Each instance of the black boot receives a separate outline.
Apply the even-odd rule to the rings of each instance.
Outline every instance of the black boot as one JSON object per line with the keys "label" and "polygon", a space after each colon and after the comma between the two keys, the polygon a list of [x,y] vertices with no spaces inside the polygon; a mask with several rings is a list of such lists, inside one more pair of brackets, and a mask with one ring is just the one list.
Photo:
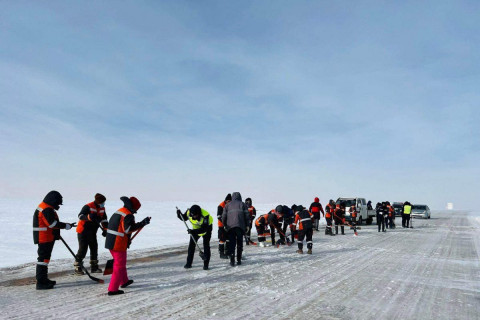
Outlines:
{"label": "black boot", "polygon": [[134,281],[130,279],[131,280],[129,280],[125,283],[121,285],[121,288],[125,288],[132,284]]}
{"label": "black boot", "polygon": [[111,296],[115,295],[124,294],[124,291],[122,290],[119,290],[115,291],[108,291],[108,295]]}
{"label": "black boot", "polygon": [[230,257],[230,264],[231,266],[235,266],[235,256],[232,254]]}
{"label": "black boot", "polygon": [[42,290],[53,289],[55,285],[48,281],[48,267],[43,265],[38,265],[37,263],[36,270],[36,281],[37,279],[36,288],[38,290]]}
{"label": "black boot", "polygon": [[345,235],[344,230],[344,226],[341,226],[341,234],[344,235]]}
{"label": "black boot", "polygon": [[242,261],[242,251],[238,251],[237,254],[237,265],[241,265]]}
{"label": "black boot", "polygon": [[209,268],[209,261],[205,260],[204,263],[203,270],[208,270]]}
{"label": "black boot", "polygon": [[101,270],[98,266],[98,260],[90,260],[91,272],[92,273],[103,273],[102,268]]}

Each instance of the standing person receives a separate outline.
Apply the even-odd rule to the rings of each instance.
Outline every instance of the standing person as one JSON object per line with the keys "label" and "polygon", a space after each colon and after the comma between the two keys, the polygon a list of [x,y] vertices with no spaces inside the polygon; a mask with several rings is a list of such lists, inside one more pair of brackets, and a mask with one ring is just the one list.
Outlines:
{"label": "standing person", "polygon": [[313,226],[314,216],[302,206],[296,206],[295,225],[298,225],[298,249],[296,253],[303,254],[303,240],[306,236],[307,250],[308,248],[307,254],[312,254],[313,242],[312,243],[313,230]]}
{"label": "standing person", "polygon": [[388,213],[388,228],[393,229],[395,228],[395,222],[394,224],[395,214],[395,209],[391,205],[389,201],[386,202]]}
{"label": "standing person", "polygon": [[250,236],[251,238],[251,231],[253,223],[256,217],[256,210],[254,206],[252,204],[252,200],[251,198],[247,198],[245,201],[249,214],[249,221],[246,235],[246,245],[249,245],[251,241]]}
{"label": "standing person", "polygon": [[369,200],[367,204],[367,210],[373,210],[372,203],[373,202]]}
{"label": "standing person", "polygon": [[329,235],[334,236],[334,234],[332,228],[332,221],[334,213],[335,207],[335,203],[333,199],[330,199],[325,209],[325,216],[327,224],[326,226],[325,233],[326,235],[331,234]]}
{"label": "standing person", "polygon": [[351,229],[355,230],[354,231],[354,235],[357,236],[357,227],[356,229],[357,223],[356,225],[357,217],[358,213],[357,208],[355,204],[352,204],[350,208],[351,220],[350,230]]}
{"label": "standing person", "polygon": [[334,212],[335,230],[335,234],[338,234],[338,226],[341,226],[341,234],[344,235],[345,235],[344,231],[345,217],[345,204],[343,203],[339,204],[338,203]]}
{"label": "standing person", "polygon": [[382,205],[381,203],[377,203],[376,206],[375,211],[376,209],[376,219],[378,228],[378,232],[380,232],[382,227],[382,231],[385,231],[385,225],[383,219],[383,212]]}
{"label": "standing person", "polygon": [[105,209],[105,205],[106,197],[98,193],[94,197],[94,201],[84,205],[79,214],[79,221],[76,229],[79,247],[76,257],[77,259],[74,264],[75,270],[75,274],[80,275],[84,275],[82,268],[83,260],[85,257],[88,249],[90,248],[90,265],[92,273],[102,273],[102,270],[98,266],[98,254],[97,231],[100,225],[102,229],[102,236],[106,237],[106,230],[108,225],[108,221]]}
{"label": "standing person", "polygon": [[403,209],[402,222],[402,226],[408,228],[409,228],[410,221],[411,215],[412,206],[410,202],[406,201],[404,204]]}
{"label": "standing person", "polygon": [[227,241],[227,234],[225,230],[224,226],[222,222],[222,217],[223,211],[226,205],[227,204],[232,200],[232,196],[229,192],[225,198],[225,200],[218,205],[217,210],[218,230],[219,248],[218,246],[220,258],[225,259],[229,258],[227,253],[229,247],[225,248],[225,244]]}
{"label": "standing person", "polygon": [[319,231],[318,226],[319,228],[320,212],[321,212],[324,217],[325,215],[325,213],[323,208],[320,202],[318,197],[316,197],[315,196],[314,201],[310,206],[309,210],[313,215],[315,220],[314,225],[314,227],[316,231]]}
{"label": "standing person", "polygon": [[124,290],[119,290],[120,285],[123,289],[133,283],[133,280],[128,278],[126,265],[127,261],[127,248],[129,247],[131,234],[136,230],[142,228],[150,223],[150,217],[146,217],[140,222],[136,224],[134,214],[138,211],[141,206],[141,204],[136,197],[131,197],[129,198],[124,196],[119,199],[123,201],[124,206],[116,211],[110,218],[107,228],[107,232],[105,244],[105,248],[109,249],[114,260],[112,275],[108,289],[108,295],[114,295],[123,294]]}
{"label": "standing person", "polygon": [[249,219],[249,213],[246,205],[242,201],[241,194],[235,191],[232,195],[232,201],[225,206],[222,216],[222,222],[225,228],[228,232],[229,242],[229,247],[230,265],[235,266],[235,249],[237,249],[237,265],[241,265],[243,246],[243,239]]}
{"label": "standing person", "polygon": [[183,214],[180,210],[177,210],[177,215],[180,220],[186,221],[188,220],[192,225],[192,229],[187,230],[191,236],[188,248],[187,261],[184,268],[188,269],[192,267],[193,260],[196,246],[195,242],[197,242],[201,236],[203,240],[204,256],[204,264],[203,269],[208,270],[211,255],[210,244],[213,228],[213,217],[208,212],[197,205],[194,205]]}
{"label": "standing person", "polygon": [[63,197],[58,191],[50,191],[36,209],[33,216],[33,236],[34,244],[38,244],[38,255],[36,267],[36,290],[54,289],[53,288],[57,281],[48,280],[48,267],[55,241],[60,239],[60,229],[70,230],[71,228],[75,226],[75,223],[68,223],[60,222],[56,210],[58,210],[63,203]]}

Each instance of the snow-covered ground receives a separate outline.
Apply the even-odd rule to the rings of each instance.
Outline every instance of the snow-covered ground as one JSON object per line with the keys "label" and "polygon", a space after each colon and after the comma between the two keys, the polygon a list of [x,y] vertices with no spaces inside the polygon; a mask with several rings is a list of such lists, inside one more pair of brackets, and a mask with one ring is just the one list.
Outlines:
{"label": "snow-covered ground", "polygon": [[122,296],[107,297],[107,284],[98,284],[85,277],[71,276],[71,260],[60,260],[51,268],[52,276],[58,283],[54,290],[36,291],[31,278],[34,274],[34,264],[29,264],[18,268],[4,269],[0,272],[0,305],[2,318],[93,318],[112,319],[116,318],[203,319],[480,319],[480,223],[478,214],[462,212],[433,212],[430,220],[414,219],[414,229],[397,228],[386,233],[378,233],[375,226],[363,226],[356,238],[350,229],[345,236],[327,236],[322,232],[314,232],[314,255],[300,255],[295,253],[296,247],[262,248],[251,246],[246,247],[246,261],[240,266],[230,267],[225,260],[220,260],[214,247],[210,270],[202,271],[200,259],[196,255],[193,269],[182,269],[186,258],[184,245],[164,248],[129,251],[129,276],[136,281]]}
{"label": "snow-covered ground", "polygon": [[[36,254],[37,246],[33,244],[32,220],[34,211],[40,202],[36,200],[22,200],[0,199],[0,218],[3,223],[4,227],[1,233],[4,240],[0,242],[0,268],[36,261]],[[176,205],[183,211],[195,203],[177,202],[142,202],[142,207],[136,215],[137,222],[148,216],[152,217],[151,222],[134,241],[133,249],[143,249],[157,247],[163,248],[168,246],[184,244],[188,237],[184,224],[176,217]],[[64,222],[78,222],[78,214],[86,202],[64,200],[64,204],[58,212],[60,220]],[[62,236],[75,252],[78,248],[77,234],[74,229],[61,231]],[[59,259],[72,257],[65,247],[60,242],[55,245],[52,255],[52,263]],[[106,205],[107,216],[109,216],[123,205],[121,201],[108,199]],[[218,203],[210,203],[198,202],[197,204],[208,211],[212,216],[216,217]],[[257,209],[257,214],[271,210],[277,204],[253,204]],[[99,253],[109,254],[108,250],[104,248],[104,239],[99,234]],[[215,231],[213,237],[217,240]]]}

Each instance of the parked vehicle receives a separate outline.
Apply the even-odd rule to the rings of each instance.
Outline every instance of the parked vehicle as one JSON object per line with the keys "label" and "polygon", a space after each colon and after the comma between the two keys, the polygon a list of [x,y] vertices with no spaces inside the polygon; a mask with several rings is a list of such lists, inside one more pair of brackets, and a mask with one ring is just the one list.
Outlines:
{"label": "parked vehicle", "polygon": [[393,205],[392,205],[395,211],[395,216],[401,216],[403,212],[403,207],[404,203],[402,202],[393,202]]}
{"label": "parked vehicle", "polygon": [[337,198],[336,204],[345,203],[345,218],[347,221],[351,221],[351,217],[352,215],[350,211],[351,206],[354,205],[356,206],[357,214],[357,223],[361,225],[364,221],[368,225],[372,223],[374,214],[370,213],[367,209],[367,203],[365,198]]}
{"label": "parked vehicle", "polygon": [[414,217],[420,217],[426,219],[430,219],[431,217],[431,212],[428,206],[429,205],[419,204],[414,204],[412,207],[411,216]]}

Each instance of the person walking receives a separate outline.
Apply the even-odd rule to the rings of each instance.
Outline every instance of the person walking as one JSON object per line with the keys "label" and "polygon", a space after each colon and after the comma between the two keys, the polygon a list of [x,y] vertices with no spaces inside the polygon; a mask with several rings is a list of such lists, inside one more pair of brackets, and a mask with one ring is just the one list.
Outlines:
{"label": "person walking", "polygon": [[319,231],[318,226],[319,228],[320,212],[321,212],[324,217],[325,215],[325,213],[323,208],[320,202],[318,197],[315,197],[314,200],[315,201],[311,203],[309,210],[313,215],[315,220],[314,225],[315,230],[318,231]]}
{"label": "person walking", "polygon": [[83,206],[78,216],[79,218],[76,229],[79,247],[76,257],[77,259],[74,264],[75,270],[75,274],[80,275],[84,275],[82,268],[83,260],[85,257],[88,249],[90,249],[90,265],[92,273],[102,273],[102,270],[98,266],[98,252],[97,231],[101,225],[102,231],[102,236],[106,237],[106,230],[108,226],[108,221],[105,209],[105,203],[106,199],[104,195],[97,193],[94,197],[94,201]]}
{"label": "person walking", "polygon": [[105,248],[109,249],[114,260],[112,275],[108,289],[108,296],[123,294],[124,290],[119,290],[119,287],[125,288],[134,282],[134,281],[128,278],[126,265],[127,261],[127,250],[130,244],[131,233],[149,224],[151,218],[149,217],[144,218],[141,222],[137,223],[136,224],[134,214],[140,209],[141,205],[140,201],[135,197],[129,197],[124,196],[119,199],[124,203],[123,207],[117,210],[110,218],[107,228],[107,232],[105,244]]}
{"label": "person walking", "polygon": [[177,210],[177,215],[180,220],[185,221],[190,221],[192,228],[187,231],[191,234],[190,240],[188,248],[187,260],[184,268],[188,269],[192,267],[193,260],[197,241],[201,238],[203,239],[204,257],[204,264],[203,269],[208,271],[211,256],[210,241],[212,235],[213,225],[213,217],[208,212],[197,205],[194,205],[183,214],[180,210]]}
{"label": "person walking", "polygon": [[242,201],[241,194],[235,191],[232,195],[232,201],[225,206],[222,216],[222,222],[228,233],[230,265],[235,266],[235,249],[237,250],[236,257],[237,265],[241,265],[242,261],[243,244],[243,240],[249,220],[249,213],[246,205]]}
{"label": "person walking", "polygon": [[75,223],[68,223],[60,222],[57,212],[63,203],[63,196],[57,191],[50,191],[44,198],[35,211],[33,217],[33,236],[34,244],[38,245],[37,255],[38,254],[36,269],[36,289],[39,290],[53,289],[56,282],[48,278],[48,267],[55,241],[60,239],[60,229],[70,230],[71,228],[75,226]]}

